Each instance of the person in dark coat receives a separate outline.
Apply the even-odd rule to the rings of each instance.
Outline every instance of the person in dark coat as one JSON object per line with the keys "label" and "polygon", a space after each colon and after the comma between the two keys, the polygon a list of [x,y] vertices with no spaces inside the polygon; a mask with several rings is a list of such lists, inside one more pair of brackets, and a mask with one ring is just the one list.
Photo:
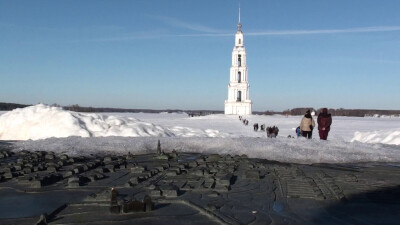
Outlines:
{"label": "person in dark coat", "polygon": [[327,140],[327,137],[330,130],[330,127],[332,123],[332,119],[331,114],[328,114],[327,108],[323,108],[321,113],[318,116],[317,122],[318,124],[319,135],[321,140]]}
{"label": "person in dark coat", "polygon": [[266,128],[267,132],[267,137],[272,138],[276,138],[278,135],[279,130],[278,127],[274,126],[272,127],[268,127]]}
{"label": "person in dark coat", "polygon": [[253,125],[254,131],[258,131],[258,127],[259,129],[258,124],[259,123],[256,123]]}

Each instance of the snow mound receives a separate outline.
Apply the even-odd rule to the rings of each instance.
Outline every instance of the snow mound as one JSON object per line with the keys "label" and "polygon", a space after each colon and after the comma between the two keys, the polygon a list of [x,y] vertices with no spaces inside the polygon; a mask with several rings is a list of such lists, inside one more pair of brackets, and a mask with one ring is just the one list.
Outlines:
{"label": "snow mound", "polygon": [[168,129],[173,132],[176,136],[183,137],[226,137],[230,136],[229,134],[221,133],[217,130],[211,129],[202,130],[202,129],[191,128],[187,127],[176,126]]}
{"label": "snow mound", "polygon": [[[192,128],[181,126],[174,126],[169,128],[142,121],[134,117],[120,114],[118,115],[107,115],[91,113],[80,113],[63,110],[61,107],[53,107],[42,104],[37,105],[11,111],[0,116],[0,140],[36,140],[54,137],[58,138],[74,136],[85,137],[105,137],[110,136],[133,137],[226,137],[230,134],[222,133],[214,129],[204,129]],[[164,115],[160,114],[161,118]]]}
{"label": "snow mound", "polygon": [[391,130],[386,130],[367,132],[355,132],[353,139],[351,140],[352,142],[357,141],[365,143],[380,143],[387,144],[400,145],[400,129],[389,129]]}
{"label": "snow mound", "polygon": [[111,116],[95,114],[86,114],[67,111],[59,107],[53,107],[42,104],[37,105],[14,110],[0,116],[0,140],[26,140],[30,139],[34,140],[43,139],[51,137],[67,137],[71,136],[90,137],[118,136],[133,137],[143,137],[156,136],[160,137],[171,136],[175,135],[168,130],[150,123],[140,121],[133,117]]}

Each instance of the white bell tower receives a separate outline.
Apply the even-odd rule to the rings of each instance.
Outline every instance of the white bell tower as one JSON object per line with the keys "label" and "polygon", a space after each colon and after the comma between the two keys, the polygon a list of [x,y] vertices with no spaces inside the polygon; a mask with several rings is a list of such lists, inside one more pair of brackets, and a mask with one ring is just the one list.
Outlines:
{"label": "white bell tower", "polygon": [[237,27],[237,31],[235,35],[235,45],[233,49],[232,56],[232,65],[230,68],[230,81],[228,87],[228,100],[225,101],[225,114],[238,115],[248,115],[252,114],[252,103],[249,97],[248,69],[246,63],[246,51],[244,45],[243,34],[242,29],[241,31],[242,26],[240,22],[240,6],[239,8],[239,21]]}

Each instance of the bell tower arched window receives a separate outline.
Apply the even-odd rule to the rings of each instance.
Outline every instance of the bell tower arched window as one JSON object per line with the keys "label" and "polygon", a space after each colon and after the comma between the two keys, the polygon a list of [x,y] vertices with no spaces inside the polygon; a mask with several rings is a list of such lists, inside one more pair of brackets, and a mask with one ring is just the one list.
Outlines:
{"label": "bell tower arched window", "polygon": [[237,79],[238,83],[241,83],[241,72],[239,71],[237,75]]}
{"label": "bell tower arched window", "polygon": [[238,42],[238,44],[241,44],[241,39],[239,39]]}
{"label": "bell tower arched window", "polygon": [[239,53],[238,58],[238,66],[241,66],[241,55]]}
{"label": "bell tower arched window", "polygon": [[238,91],[237,96],[237,102],[240,102],[241,100],[241,93],[242,95],[241,91]]}

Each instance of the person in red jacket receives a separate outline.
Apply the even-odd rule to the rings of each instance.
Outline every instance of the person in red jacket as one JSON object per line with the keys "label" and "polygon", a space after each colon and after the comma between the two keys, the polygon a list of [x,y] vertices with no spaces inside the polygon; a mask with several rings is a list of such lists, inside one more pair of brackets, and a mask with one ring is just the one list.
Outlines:
{"label": "person in red jacket", "polygon": [[323,108],[321,113],[318,116],[317,122],[318,124],[319,135],[321,140],[327,140],[327,137],[330,130],[330,127],[332,123],[332,119],[331,114],[328,114],[328,112],[327,108]]}

